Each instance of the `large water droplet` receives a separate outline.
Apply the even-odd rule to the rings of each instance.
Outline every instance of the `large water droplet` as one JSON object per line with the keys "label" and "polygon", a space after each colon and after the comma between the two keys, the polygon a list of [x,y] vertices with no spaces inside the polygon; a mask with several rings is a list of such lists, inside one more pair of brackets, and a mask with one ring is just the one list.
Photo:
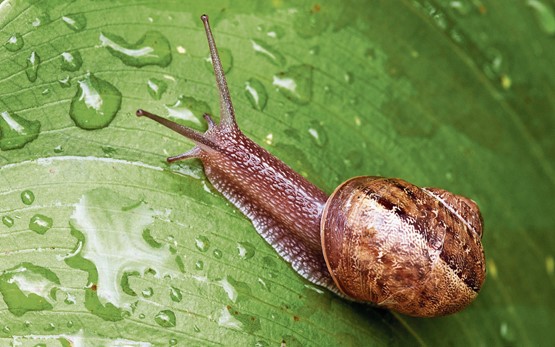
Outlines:
{"label": "large water droplet", "polygon": [[150,65],[157,65],[163,67],[167,66],[172,62],[171,48],[168,39],[157,31],[148,31],[135,43],[129,43],[121,37],[114,34],[106,33],[101,33],[99,37],[102,46],[106,47],[111,54],[119,59],[125,64],[130,66],[139,67]]}
{"label": "large water droplet", "polygon": [[247,98],[251,104],[253,108],[258,110],[263,111],[266,105],[268,100],[268,96],[265,88],[263,84],[258,80],[254,78],[252,78],[245,83],[245,94]]}
{"label": "large water droplet", "polygon": [[195,240],[195,245],[198,250],[202,252],[206,252],[209,248],[210,246],[210,242],[208,238],[204,236],[200,235]]}
{"label": "large water droplet", "polygon": [[252,258],[255,254],[255,247],[249,242],[244,241],[246,242],[238,242],[237,245],[238,254],[240,258],[245,260],[248,259]]}
{"label": "large water droplet", "polygon": [[52,218],[49,217],[41,214],[35,214],[31,219],[29,223],[29,229],[39,234],[43,234],[47,232],[52,226],[53,222]]}
{"label": "large water droplet", "polygon": [[14,219],[12,217],[8,216],[3,216],[2,219],[2,223],[8,228],[13,226],[14,224]]}
{"label": "large water droplet", "polygon": [[21,201],[26,205],[30,205],[35,201],[35,197],[33,192],[29,190],[24,190],[20,195]]}
{"label": "large water droplet", "polygon": [[263,56],[275,65],[280,66],[285,66],[286,61],[285,57],[278,51],[267,45],[263,42],[258,40],[251,40],[252,46],[258,56],[259,55]]}
{"label": "large water droplet", "polygon": [[240,281],[235,280],[232,276],[228,276],[223,279],[217,282],[224,290],[230,300],[235,303],[236,302],[250,299],[252,294],[250,287],[247,283]]}
{"label": "large water droplet", "polygon": [[50,270],[30,263],[24,262],[10,269],[3,271],[0,275],[0,291],[9,311],[16,316],[20,316],[29,311],[39,311],[52,309],[56,299],[55,295],[60,282],[56,274]]}
{"label": "large water droplet", "polygon": [[90,130],[98,129],[106,127],[113,120],[121,105],[122,95],[120,91],[114,86],[108,82],[89,73],[83,79],[78,81],[79,85],[77,92],[72,100],[70,108],[70,115],[76,125],[83,129]]}
{"label": "large water droplet", "polygon": [[156,314],[156,315],[154,319],[157,324],[163,327],[175,327],[176,325],[176,317],[174,312],[170,310],[163,310]]}
{"label": "large water droplet", "polygon": [[4,46],[8,51],[13,52],[20,50],[23,46],[24,42],[23,38],[20,33],[16,33],[10,37],[4,45]]}
{"label": "large water droplet", "polygon": [[184,121],[184,125],[193,125],[200,126],[205,124],[201,122],[202,116],[205,113],[212,114],[210,108],[206,102],[198,100],[192,97],[187,97],[181,94],[173,105],[167,105],[165,106],[168,112],[168,115],[174,119]]}
{"label": "large water droplet", "polygon": [[65,71],[75,71],[79,70],[82,65],[83,61],[80,52],[76,50],[69,52],[63,52],[61,55],[61,69]]}
{"label": "large water droplet", "polygon": [[39,55],[34,51],[32,51],[27,61],[27,65],[25,69],[25,72],[29,81],[32,82],[36,81],[38,75],[38,71],[40,64],[41,60]]}
{"label": "large water droplet", "polygon": [[152,78],[147,81],[148,91],[151,97],[156,100],[160,100],[162,96],[165,92],[167,89],[167,84],[165,81],[153,78]]}
{"label": "large water droplet", "polygon": [[541,28],[546,34],[551,35],[555,34],[555,14],[549,5],[543,3],[543,2],[535,0],[528,0],[527,5],[531,7],[535,11],[536,18],[539,23]]}
{"label": "large water droplet", "polygon": [[74,14],[69,14],[65,16],[62,17],[62,19],[68,27],[72,30],[77,32],[81,31],[86,27],[87,21],[85,15],[81,13],[76,13]]}
{"label": "large water droplet", "polygon": [[[228,74],[231,70],[233,66],[233,58],[232,53],[229,49],[223,48],[219,48],[219,55],[223,69],[225,74]],[[213,69],[212,63],[210,55],[209,56],[204,60],[206,61],[206,65],[205,65],[212,73]]]}
{"label": "large water droplet", "polygon": [[282,72],[274,76],[273,77],[273,83],[283,95],[292,101],[301,104],[306,104],[311,101],[312,95],[312,67],[308,65],[299,65],[297,66],[292,66],[288,71]]}
{"label": "large water droplet", "polygon": [[4,111],[0,115],[0,149],[4,150],[8,150],[21,148],[38,137],[41,125],[39,121],[30,121],[17,115],[17,114]]}

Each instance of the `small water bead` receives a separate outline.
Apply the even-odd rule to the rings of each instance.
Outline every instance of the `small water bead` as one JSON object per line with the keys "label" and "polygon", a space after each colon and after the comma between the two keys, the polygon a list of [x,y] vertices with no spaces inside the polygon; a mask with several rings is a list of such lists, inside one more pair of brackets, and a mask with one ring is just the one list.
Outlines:
{"label": "small water bead", "polygon": [[14,219],[11,217],[7,216],[3,216],[2,219],[2,223],[9,228],[13,226],[14,224]]}
{"label": "small water bead", "polygon": [[528,0],[527,5],[533,9],[536,16],[537,21],[538,21],[541,28],[546,34],[551,35],[555,34],[555,14],[549,4],[545,4],[541,1],[533,0]]}
{"label": "small water bead", "polygon": [[163,327],[175,327],[176,325],[176,317],[174,312],[170,310],[161,310],[154,318],[155,322],[159,325]]}
{"label": "small water bead", "polygon": [[312,122],[310,127],[308,130],[308,132],[310,136],[313,140],[316,145],[320,147],[324,147],[327,143],[328,139],[327,134],[323,126],[316,122]]}
{"label": "small water bead", "polygon": [[148,92],[153,99],[156,100],[160,100],[162,96],[165,92],[166,91],[168,86],[166,82],[155,78],[152,78],[147,81]]}
{"label": "small water bead", "polygon": [[63,52],[61,55],[61,69],[65,71],[71,71],[71,72],[79,70],[81,68],[83,61],[80,52],[76,50],[69,52]]}
{"label": "small water bead", "polygon": [[57,145],[59,146],[54,147],[53,151],[58,154],[61,153],[63,153],[63,149],[62,145]]}
{"label": "small water bead", "polygon": [[71,85],[70,77],[68,76],[61,78],[58,81],[59,85],[63,88],[69,88]]}
{"label": "small water bead", "polygon": [[246,260],[252,258],[255,254],[255,247],[249,242],[244,241],[246,242],[238,242],[237,245],[238,254],[240,258]]}
{"label": "small water bead", "polygon": [[148,287],[150,288],[143,289],[141,293],[143,297],[148,298],[152,297],[154,295],[154,291],[152,287]]}
{"label": "small water bead", "polygon": [[193,331],[198,333],[202,331],[201,330],[198,326],[198,325],[195,324],[193,327]]}
{"label": "small water bead", "polygon": [[[219,48],[218,50],[222,66],[225,74],[228,74],[231,70],[233,66],[233,57],[232,53],[229,49],[223,48]],[[211,57],[209,56],[205,59],[206,62],[205,67],[212,73],[213,73],[213,69]]]}
{"label": "small water bead", "polygon": [[197,260],[195,263],[195,269],[198,270],[203,270],[204,268],[204,262],[201,260]]}
{"label": "small water bead", "polygon": [[210,242],[208,238],[204,236],[200,235],[202,236],[198,236],[195,240],[195,245],[198,250],[202,252],[206,252],[210,247]]}
{"label": "small water bead", "polygon": [[170,286],[170,297],[172,301],[177,302],[181,302],[183,297],[181,290],[177,288],[172,286],[171,288]]}
{"label": "small water bead", "polygon": [[75,95],[72,100],[70,108],[70,116],[77,126],[86,130],[93,130],[103,128],[109,125],[119,110],[121,105],[122,95],[118,89],[110,83],[102,79],[96,77],[89,72],[84,79],[78,81],[79,86]]}
{"label": "small water bead", "polygon": [[265,109],[268,99],[268,95],[264,86],[260,81],[254,78],[252,78],[245,83],[245,94],[254,109],[261,111]]}
{"label": "small water bead", "polygon": [[158,31],[147,31],[136,43],[130,43],[118,35],[102,32],[99,37],[102,46],[106,48],[113,56],[121,60],[124,64],[135,67],[142,67],[148,65],[157,65],[163,67],[168,66],[172,60],[171,48],[168,39]]}
{"label": "small water bead", "polygon": [[192,97],[188,97],[183,95],[180,95],[177,100],[174,104],[165,106],[168,112],[168,115],[174,119],[184,121],[188,125],[192,125],[201,126],[206,123],[201,122],[202,116],[205,113],[212,114],[210,107],[206,102],[198,100]]}
{"label": "small water bead", "polygon": [[34,194],[33,192],[29,190],[24,190],[20,195],[21,201],[26,205],[30,205],[34,202],[35,198]]}
{"label": "small water bead", "polygon": [[222,251],[218,249],[214,249],[213,254],[216,259],[221,259],[223,255]]}
{"label": "small water bead", "polygon": [[69,28],[74,31],[78,32],[81,31],[86,28],[87,20],[84,14],[82,13],[76,13],[72,14],[69,14],[65,16],[62,17],[62,19],[67,26]]}
{"label": "small water bead", "polygon": [[286,62],[285,56],[283,56],[280,52],[263,42],[262,41],[253,39],[251,41],[252,47],[257,55],[263,56],[267,59],[273,64],[277,66],[285,66]]}
{"label": "small water bead", "polygon": [[31,219],[29,223],[29,229],[39,234],[44,234],[51,228],[53,224],[53,220],[49,217],[41,214],[35,214]]}
{"label": "small water bead", "polygon": [[174,346],[177,345],[177,341],[178,343],[177,339],[173,338],[169,340],[169,344],[170,346]]}
{"label": "small water bead", "polygon": [[10,37],[6,42],[4,46],[8,51],[13,52],[20,50],[24,45],[24,41],[23,38],[20,33],[16,33]]}
{"label": "small water bead", "polygon": [[273,76],[273,85],[277,87],[279,92],[283,94],[287,98],[292,101],[299,104],[306,104],[310,102],[312,98],[312,67],[308,65],[299,65],[295,66],[292,66],[289,70]]}
{"label": "small water bead", "polygon": [[54,331],[56,329],[56,325],[53,323],[48,323],[45,328],[45,331]]}
{"label": "small water bead", "polygon": [[31,82],[35,82],[37,78],[38,74],[38,70],[40,65],[41,60],[39,55],[34,51],[32,51],[27,61],[27,65],[25,69],[25,72],[29,81]]}

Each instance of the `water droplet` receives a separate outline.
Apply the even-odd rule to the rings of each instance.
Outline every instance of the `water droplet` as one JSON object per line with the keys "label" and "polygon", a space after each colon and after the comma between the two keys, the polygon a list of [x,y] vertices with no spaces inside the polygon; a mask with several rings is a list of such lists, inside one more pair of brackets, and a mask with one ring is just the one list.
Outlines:
{"label": "water droplet", "polygon": [[284,36],[285,34],[283,28],[274,25],[267,29],[267,36],[271,37],[272,38],[280,38]]}
{"label": "water droplet", "polygon": [[174,312],[170,310],[161,310],[155,317],[155,322],[159,325],[163,327],[175,327],[176,325],[176,317]]}
{"label": "water droplet", "polygon": [[12,227],[14,224],[14,219],[11,217],[7,216],[3,216],[2,219],[2,223],[6,226],[8,227]]}
{"label": "water droplet", "polygon": [[292,66],[288,71],[282,72],[277,75],[273,76],[273,83],[283,95],[292,101],[301,104],[306,104],[311,101],[312,95],[312,67],[308,65],[299,65],[297,66]]}
{"label": "water droplet", "polygon": [[167,84],[165,81],[153,78],[152,78],[147,81],[148,92],[152,98],[156,100],[160,100],[162,96],[165,92],[167,89]]}
{"label": "water droplet", "polygon": [[69,88],[71,86],[70,77],[68,76],[65,77],[58,80],[59,85],[63,88]]}
{"label": "water droplet", "polygon": [[5,333],[10,333],[11,329],[10,330],[9,325],[8,327],[7,325],[3,327],[2,331]]}
{"label": "water droplet", "polygon": [[45,234],[52,226],[53,222],[52,218],[49,217],[41,214],[35,214],[31,219],[29,223],[29,229],[39,234]]}
{"label": "water droplet", "polygon": [[10,269],[3,271],[0,275],[0,290],[2,297],[10,312],[19,317],[29,311],[36,311],[51,310],[56,299],[55,294],[60,281],[56,274],[49,269],[25,262]]}
{"label": "water droplet", "polygon": [[309,49],[309,54],[312,55],[318,55],[320,51],[320,47],[318,46],[314,46]]}
{"label": "water droplet", "polygon": [[35,197],[33,192],[29,190],[26,190],[21,193],[20,197],[22,201],[25,205],[30,205],[34,202],[35,198]]}
{"label": "water droplet", "polygon": [[103,128],[109,125],[121,107],[122,94],[115,86],[104,80],[96,77],[89,72],[84,79],[78,81],[79,85],[78,89],[72,100],[70,108],[70,115],[77,126],[83,129],[90,130]]}
{"label": "water droplet", "polygon": [[173,338],[169,340],[169,344],[170,346],[174,346],[177,345],[177,341],[178,343],[177,339]]}
{"label": "water droplet", "polygon": [[[219,48],[219,54],[222,66],[225,74],[228,74],[231,70],[233,66],[233,58],[232,53],[229,49],[223,48]],[[211,58],[209,55],[205,60],[206,61],[206,65],[205,65],[212,74],[213,72],[213,68]]]}
{"label": "water droplet", "polygon": [[63,147],[60,145],[57,146],[53,149],[54,153],[62,153],[63,151]]}
{"label": "water droplet", "polygon": [[270,46],[267,45],[263,42],[258,40],[251,40],[252,47],[257,55],[264,56],[266,58],[272,63],[277,66],[285,66],[286,60],[284,56],[281,53]]}
{"label": "water droplet", "polygon": [[239,311],[230,306],[225,306],[222,310],[217,322],[220,326],[249,333],[253,333],[261,328],[260,323],[260,319],[254,316],[240,313]]}
{"label": "water droplet", "polygon": [[193,326],[193,330],[198,333],[202,331],[200,329],[196,324]]}
{"label": "water droplet", "polygon": [[555,270],[555,259],[552,257],[554,256],[547,256],[545,259],[545,265],[547,274],[551,276],[552,275],[554,274]]}
{"label": "water droplet", "polygon": [[64,303],[68,305],[72,305],[76,304],[76,297],[70,293],[68,292],[66,292],[66,298],[64,299]]}
{"label": "water droplet", "polygon": [[54,331],[56,327],[54,323],[48,323],[45,328],[45,331]]}
{"label": "water droplet", "polygon": [[202,252],[206,252],[209,248],[210,246],[210,242],[207,237],[200,235],[202,236],[198,236],[195,240],[195,245],[198,250]]}
{"label": "water droplet", "polygon": [[154,295],[154,291],[152,287],[148,287],[148,288],[143,289],[141,293],[143,297],[148,298],[152,297]]}
{"label": "water droplet", "polygon": [[85,15],[81,13],[77,13],[73,14],[70,14],[62,17],[62,19],[68,27],[72,30],[77,32],[81,31],[86,27],[87,21]]}
{"label": "water droplet", "polygon": [[76,71],[80,69],[82,65],[83,61],[80,52],[76,50],[69,52],[63,52],[61,55],[61,69],[65,71]]}
{"label": "water droplet", "polygon": [[510,341],[514,341],[515,337],[513,330],[511,330],[507,322],[502,322],[500,326],[500,334],[503,339],[510,342]]}
{"label": "water droplet", "polygon": [[470,3],[465,0],[466,1],[450,1],[449,6],[461,15],[465,15],[469,13],[471,9],[471,7]]}
{"label": "water droplet", "polygon": [[348,84],[352,84],[354,81],[354,77],[353,73],[349,72],[346,72],[344,75],[344,79]]}
{"label": "water droplet", "polygon": [[170,286],[170,297],[172,301],[177,302],[181,302],[183,297],[182,294],[181,290],[177,288],[172,286],[171,288]]}
{"label": "water droplet", "polygon": [[258,282],[262,288],[268,291],[270,291],[271,285],[264,280],[265,279],[259,278],[258,277]]}
{"label": "water droplet", "polygon": [[320,124],[316,122],[311,122],[311,126],[308,130],[308,132],[310,136],[318,147],[323,147],[326,145],[328,138],[327,139],[327,134],[325,130]]}
{"label": "water droplet", "polygon": [[20,33],[16,33],[10,37],[4,45],[4,46],[8,51],[13,52],[20,50],[23,46],[24,42],[23,38]]}
{"label": "water droplet", "polygon": [[320,34],[328,28],[332,27],[330,15],[331,15],[330,11],[321,11],[318,5],[313,5],[316,6],[309,11],[299,11],[297,12],[293,23],[293,27],[299,36],[304,38],[308,38],[316,36]]}
{"label": "water droplet", "polygon": [[252,258],[255,254],[255,247],[249,242],[244,241],[246,242],[238,242],[237,245],[238,254],[240,258],[246,260]]}
{"label": "water droplet", "polygon": [[204,266],[204,264],[202,260],[197,260],[195,263],[195,269],[198,270],[203,270]]}
{"label": "water droplet", "polygon": [[256,341],[254,346],[257,347],[267,347],[269,346],[269,342],[268,344],[267,342],[262,340],[257,340],[259,341]]}
{"label": "water droplet", "polygon": [[38,70],[41,62],[40,57],[35,51],[32,51],[27,61],[27,65],[25,69],[26,74],[29,81],[32,82],[36,81],[38,74]]}
{"label": "water droplet", "polygon": [[488,60],[484,67],[484,72],[488,78],[493,79],[497,79],[502,73],[506,68],[507,63],[502,54],[499,50],[493,47],[489,47],[485,52],[486,57],[487,56]]}
{"label": "water droplet", "polygon": [[222,251],[218,249],[214,249],[213,254],[216,259],[221,259],[223,255]]}
{"label": "water droplet", "polygon": [[157,31],[148,31],[135,43],[131,44],[121,37],[114,34],[106,33],[101,33],[99,37],[102,46],[106,47],[111,54],[119,59],[125,64],[130,66],[139,67],[150,65],[157,65],[163,67],[167,66],[172,62],[171,48],[168,39]]}
{"label": "water droplet", "polygon": [[72,328],[74,326],[74,322],[70,320],[66,323],[66,325],[68,328]]}
{"label": "water droplet", "polygon": [[263,111],[266,106],[268,100],[268,96],[265,88],[263,84],[258,80],[254,78],[252,78],[245,83],[245,94],[254,109],[258,110]]}
{"label": "water droplet", "polygon": [[167,105],[165,106],[168,112],[169,117],[179,120],[183,121],[187,125],[192,125],[186,123],[192,123],[195,125],[200,126],[204,124],[200,121],[203,114],[205,113],[212,114],[210,108],[206,102],[197,100],[197,99],[180,95],[177,101],[172,105]]}
{"label": "water droplet", "polygon": [[555,34],[555,14],[549,5],[547,5],[540,1],[534,0],[528,0],[527,5],[533,9],[535,13],[537,21],[539,22],[541,28],[546,34],[551,35]]}
{"label": "water droplet", "polygon": [[235,303],[235,302],[247,300],[251,298],[252,294],[250,287],[247,283],[241,281],[235,280],[232,276],[227,276],[217,282],[224,290],[230,300]]}

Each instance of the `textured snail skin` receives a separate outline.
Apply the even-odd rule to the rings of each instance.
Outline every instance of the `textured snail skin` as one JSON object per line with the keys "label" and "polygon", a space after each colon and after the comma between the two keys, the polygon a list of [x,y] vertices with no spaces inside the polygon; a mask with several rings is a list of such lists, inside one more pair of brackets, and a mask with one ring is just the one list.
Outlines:
{"label": "textured snail skin", "polygon": [[332,276],[340,291],[347,296],[356,300],[368,302],[412,316],[427,317],[445,315],[461,310],[474,300],[485,278],[485,261],[481,242],[482,224],[478,208],[472,201],[437,188],[420,188],[403,180],[378,177],[354,177],[337,188],[328,201],[323,214],[321,227],[323,251]]}
{"label": "textured snail skin", "polygon": [[330,197],[288,166],[248,138],[238,129],[229,92],[207,16],[201,16],[206,32],[220,96],[220,122],[216,125],[209,115],[205,115],[209,129],[202,133],[143,110],[137,110],[137,116],[146,116],[194,141],[196,145],[186,153],[168,158],[169,162],[197,157],[202,161],[206,176],[213,186],[251,220],[258,233],[304,278],[352,300],[368,302],[410,315],[426,317],[452,313],[464,308],[475,298],[485,277],[484,256],[481,245],[482,221],[477,206],[469,199],[435,188],[419,188],[403,180],[372,177],[358,177],[343,183]]}

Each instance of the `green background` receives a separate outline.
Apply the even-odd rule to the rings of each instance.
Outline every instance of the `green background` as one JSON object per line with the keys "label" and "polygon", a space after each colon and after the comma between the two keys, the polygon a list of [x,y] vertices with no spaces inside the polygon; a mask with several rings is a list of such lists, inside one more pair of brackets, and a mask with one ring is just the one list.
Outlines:
{"label": "green background", "polygon": [[[27,262],[49,269],[60,280],[50,304],[18,316],[10,312],[8,286],[0,287],[0,343],[63,345],[82,336],[87,345],[115,345],[118,338],[157,345],[248,345],[252,346],[301,345],[548,345],[555,340],[554,208],[555,182],[555,4],[551,1],[421,1],[206,1],[5,1],[0,4],[0,40],[3,44],[18,32],[25,43],[18,51],[0,47],[0,112],[8,111],[41,124],[39,136],[20,149],[0,150],[0,215],[14,220],[0,225],[0,272]],[[213,75],[206,60],[208,52],[199,15],[208,13],[223,59],[239,125],[247,135],[329,193],[348,177],[365,174],[400,177],[419,185],[441,187],[477,200],[485,221],[483,242],[487,260],[488,279],[476,301],[460,314],[434,319],[417,319],[350,303],[311,285],[297,275],[255,232],[251,224],[207,183],[196,160],[168,166],[164,158],[191,149],[191,142],[149,121],[133,116],[139,106],[165,116],[178,99],[183,99],[198,120],[185,123],[197,127],[202,111],[219,109]],[[142,201],[165,216],[155,218],[147,238],[153,246],[169,245],[181,264],[179,275],[157,278],[151,270],[126,277],[127,299],[135,304],[123,319],[112,321],[90,309],[91,273],[60,258],[74,251],[81,235],[70,230],[70,219],[80,197],[101,186],[134,201]],[[121,106],[109,126],[95,131],[78,128],[70,116],[70,104],[87,72],[115,86],[122,93]],[[100,32],[116,35],[132,45],[149,31],[158,31],[170,44],[172,60],[168,65],[130,66],[100,45]],[[61,52],[79,50],[83,63],[76,71],[62,70]],[[31,230],[29,221],[35,213],[52,217],[52,228],[43,234]],[[274,77],[292,76],[299,83],[298,95],[273,86]],[[264,92],[268,100],[264,107],[249,100],[246,82]],[[168,87],[158,100],[149,94],[148,79],[164,80]],[[27,76],[27,60],[33,51],[40,56],[36,80]],[[175,327],[157,324],[156,314],[168,310],[176,313]],[[19,195],[26,189],[33,191],[36,201],[26,206]],[[63,17],[86,19],[72,30]],[[180,301],[169,297],[172,286],[182,293]],[[252,43],[262,44],[270,54],[257,53]],[[0,279],[8,284],[8,271]]]}

